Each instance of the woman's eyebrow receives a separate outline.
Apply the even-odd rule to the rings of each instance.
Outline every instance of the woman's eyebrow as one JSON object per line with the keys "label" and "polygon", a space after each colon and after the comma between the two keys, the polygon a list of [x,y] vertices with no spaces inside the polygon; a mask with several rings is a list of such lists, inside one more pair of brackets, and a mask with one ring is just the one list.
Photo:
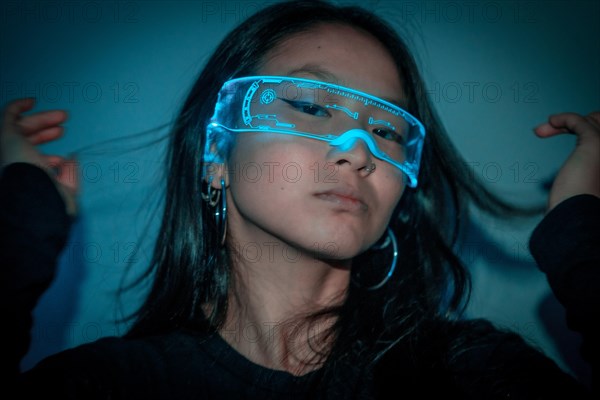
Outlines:
{"label": "woman's eyebrow", "polygon": [[328,83],[339,84],[340,80],[335,74],[328,70],[317,64],[312,63],[308,63],[298,68],[288,71],[287,75],[300,74],[309,74],[315,76]]}

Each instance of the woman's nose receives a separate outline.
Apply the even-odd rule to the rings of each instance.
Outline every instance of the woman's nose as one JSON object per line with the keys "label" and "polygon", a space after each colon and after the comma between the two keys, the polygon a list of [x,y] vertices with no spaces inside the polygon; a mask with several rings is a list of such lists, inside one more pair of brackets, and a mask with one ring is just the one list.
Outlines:
{"label": "woman's nose", "polygon": [[340,167],[346,166],[366,176],[370,174],[369,168],[373,163],[373,155],[370,148],[374,143],[372,136],[368,132],[361,129],[353,129],[346,132],[330,142],[329,144],[331,147],[327,157],[327,161],[335,164]]}

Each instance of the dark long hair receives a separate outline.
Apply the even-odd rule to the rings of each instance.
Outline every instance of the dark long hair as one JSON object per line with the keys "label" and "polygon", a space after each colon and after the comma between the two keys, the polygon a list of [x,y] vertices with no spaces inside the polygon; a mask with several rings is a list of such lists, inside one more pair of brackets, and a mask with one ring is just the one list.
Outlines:
{"label": "dark long hair", "polygon": [[[496,215],[517,211],[493,195],[469,174],[469,170],[450,142],[428,99],[423,81],[408,47],[389,24],[364,8],[335,6],[321,1],[291,1],[269,6],[244,21],[223,40],[202,70],[185,101],[174,126],[170,142],[165,210],[148,276],[155,280],[149,296],[135,315],[136,319],[127,336],[136,337],[185,328],[208,332],[220,328],[227,311],[227,296],[231,281],[228,254],[220,245],[211,211],[201,197],[203,153],[206,139],[205,128],[212,114],[220,87],[227,79],[255,74],[269,51],[290,36],[309,30],[319,23],[339,23],[369,32],[386,47],[396,63],[407,97],[408,111],[422,121],[427,130],[422,157],[418,188],[405,191],[390,226],[396,234],[400,245],[401,263],[390,281],[379,290],[369,291],[359,282],[365,274],[362,261],[380,258],[369,253],[353,262],[353,280],[343,305],[322,311],[319,315],[335,313],[337,320],[331,331],[335,341],[326,358],[325,369],[334,370],[341,364],[361,362],[368,366],[376,361],[390,346],[419,334],[426,322],[461,314],[469,291],[468,274],[453,250],[453,244],[469,203]],[[371,268],[373,274],[385,274],[388,264]],[[204,315],[201,305],[212,304],[212,314]]]}

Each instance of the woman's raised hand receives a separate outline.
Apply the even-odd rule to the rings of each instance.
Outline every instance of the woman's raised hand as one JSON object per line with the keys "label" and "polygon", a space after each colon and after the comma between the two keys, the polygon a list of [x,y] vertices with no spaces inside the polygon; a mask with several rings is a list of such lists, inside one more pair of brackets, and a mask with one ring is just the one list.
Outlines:
{"label": "woman's raised hand", "polygon": [[548,122],[542,124],[533,129],[536,135],[543,138],[554,136],[563,133],[570,133],[577,135],[577,142],[574,149],[562,166],[553,182],[548,201],[548,211],[567,198],[581,194],[590,194],[600,197],[600,112],[594,112],[584,116],[574,113],[562,113],[550,116]]}
{"label": "woman's raised hand", "polygon": [[66,204],[67,212],[73,216],[77,214],[76,197],[79,188],[78,169],[75,161],[58,156],[41,154],[35,146],[61,138],[64,128],[60,125],[67,120],[67,113],[61,110],[45,111],[25,116],[21,113],[31,110],[35,102],[33,98],[25,98],[12,101],[5,107],[0,132],[0,169],[11,163],[22,162],[33,164],[45,170],[53,179]]}

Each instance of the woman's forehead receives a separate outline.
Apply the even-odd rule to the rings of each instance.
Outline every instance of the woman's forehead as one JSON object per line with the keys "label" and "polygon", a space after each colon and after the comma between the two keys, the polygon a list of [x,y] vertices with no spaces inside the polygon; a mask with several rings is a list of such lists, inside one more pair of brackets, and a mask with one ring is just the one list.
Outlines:
{"label": "woman's forehead", "polygon": [[276,75],[305,77],[352,88],[401,103],[404,97],[398,69],[394,60],[387,49],[373,36],[361,30],[340,24],[320,24],[305,32],[296,34],[285,40],[268,53],[258,72],[262,75]]}

